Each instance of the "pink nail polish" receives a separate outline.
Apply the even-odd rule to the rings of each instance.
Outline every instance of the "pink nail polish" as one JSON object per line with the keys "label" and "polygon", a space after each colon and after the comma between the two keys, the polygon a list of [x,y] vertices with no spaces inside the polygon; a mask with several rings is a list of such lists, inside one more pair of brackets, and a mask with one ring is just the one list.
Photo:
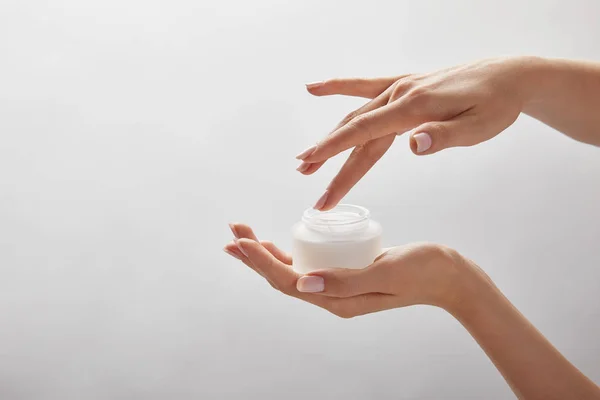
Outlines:
{"label": "pink nail polish", "polygon": [[317,146],[315,145],[313,145],[295,157],[298,159],[303,160],[311,155],[316,150]]}
{"label": "pink nail polish", "polygon": [[316,293],[324,291],[324,278],[317,276],[304,276],[299,278],[296,285],[299,292],[310,293]]}
{"label": "pink nail polish", "polygon": [[417,153],[421,153],[426,151],[431,147],[432,141],[431,137],[429,134],[422,132],[424,133],[418,133],[414,135],[413,136],[413,140],[414,139],[417,145]]}
{"label": "pink nail polish", "polygon": [[327,201],[329,193],[330,192],[326,191],[325,192],[319,199],[313,208],[317,210],[321,210],[325,205]]}
{"label": "pink nail polish", "polygon": [[311,165],[311,163],[309,163],[303,162],[297,169],[298,172],[302,173],[309,169],[309,168]]}

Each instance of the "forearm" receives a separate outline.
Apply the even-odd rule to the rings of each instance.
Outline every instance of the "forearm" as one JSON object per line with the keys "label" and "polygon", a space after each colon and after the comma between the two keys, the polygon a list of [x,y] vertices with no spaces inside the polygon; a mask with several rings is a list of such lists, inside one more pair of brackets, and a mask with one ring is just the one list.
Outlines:
{"label": "forearm", "polygon": [[600,146],[600,63],[554,59],[524,58],[525,71],[522,88],[527,88],[524,101],[523,112],[538,120],[579,141]]}
{"label": "forearm", "polygon": [[600,399],[600,388],[585,376],[554,348],[550,342],[524,317],[476,266],[471,265],[473,272],[465,289],[465,297],[447,310],[457,318],[479,344],[501,373],[517,396],[522,399]]}

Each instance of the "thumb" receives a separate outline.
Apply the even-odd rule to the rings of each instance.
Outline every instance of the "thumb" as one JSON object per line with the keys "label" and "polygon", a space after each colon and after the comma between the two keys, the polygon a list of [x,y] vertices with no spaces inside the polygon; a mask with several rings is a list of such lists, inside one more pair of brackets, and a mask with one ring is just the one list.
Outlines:
{"label": "thumb", "polygon": [[472,146],[482,141],[481,136],[482,126],[474,116],[468,115],[441,122],[427,122],[416,128],[410,139],[410,147],[414,154],[421,155],[425,155],[432,154],[447,148],[463,146]]}
{"label": "thumb", "polygon": [[315,271],[300,277],[297,282],[297,290],[301,292],[319,293],[327,296],[344,298],[356,296],[369,293],[388,293],[386,282],[389,282],[388,273],[393,268],[377,268],[381,263],[376,261],[375,263],[364,269],[330,269]]}

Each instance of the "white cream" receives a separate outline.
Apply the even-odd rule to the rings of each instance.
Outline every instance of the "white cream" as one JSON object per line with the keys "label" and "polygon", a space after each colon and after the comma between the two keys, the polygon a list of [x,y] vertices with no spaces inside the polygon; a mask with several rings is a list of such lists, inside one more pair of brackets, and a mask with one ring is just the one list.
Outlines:
{"label": "white cream", "polygon": [[371,264],[382,252],[381,237],[382,230],[380,224],[370,219],[370,214],[368,210],[359,206],[343,204],[338,206],[331,210],[323,212],[311,209],[305,211],[301,221],[293,226],[293,269],[300,273],[305,273],[321,269],[332,268],[342,268],[361,269]]}

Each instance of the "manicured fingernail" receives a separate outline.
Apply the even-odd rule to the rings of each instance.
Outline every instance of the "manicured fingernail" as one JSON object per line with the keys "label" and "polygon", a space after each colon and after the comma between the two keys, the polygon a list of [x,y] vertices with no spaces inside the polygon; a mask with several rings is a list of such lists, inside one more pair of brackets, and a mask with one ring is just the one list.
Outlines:
{"label": "manicured fingernail", "polygon": [[304,172],[310,167],[311,163],[308,163],[304,162],[300,164],[300,165],[297,169],[298,172],[302,173]]}
{"label": "manicured fingernail", "polygon": [[235,243],[240,251],[244,256],[248,257],[248,255],[246,251],[244,250],[243,246],[242,242],[241,244],[238,240],[235,240]]}
{"label": "manicured fingernail", "polygon": [[315,145],[313,145],[295,157],[298,159],[302,160],[308,157],[316,150],[317,146]]}
{"label": "manicured fingernail", "polygon": [[317,276],[303,276],[298,279],[297,284],[297,289],[299,292],[312,293],[324,292],[324,278]]}
{"label": "manicured fingernail", "polygon": [[238,255],[231,251],[225,248],[222,250],[228,254],[233,257],[239,260],[241,260],[241,259]]}
{"label": "manicured fingernail", "polygon": [[328,191],[324,191],[326,192],[321,196],[317,202],[314,207],[314,209],[319,210],[321,210],[325,205],[328,198],[329,193]]}
{"label": "manicured fingernail", "polygon": [[322,81],[317,81],[319,82],[315,82],[307,83],[306,86],[307,89],[314,89],[319,87],[323,85],[324,82]]}
{"label": "manicured fingernail", "polygon": [[232,232],[235,238],[239,238],[239,235],[238,235],[234,224],[230,223],[229,225],[230,229]]}
{"label": "manicured fingernail", "polygon": [[431,147],[432,141],[431,137],[429,134],[425,133],[418,133],[414,135],[413,136],[413,140],[414,139],[417,145],[417,153],[421,153],[426,151]]}

